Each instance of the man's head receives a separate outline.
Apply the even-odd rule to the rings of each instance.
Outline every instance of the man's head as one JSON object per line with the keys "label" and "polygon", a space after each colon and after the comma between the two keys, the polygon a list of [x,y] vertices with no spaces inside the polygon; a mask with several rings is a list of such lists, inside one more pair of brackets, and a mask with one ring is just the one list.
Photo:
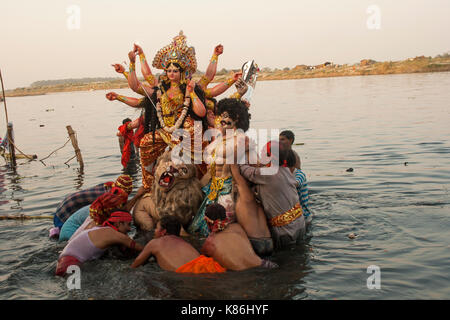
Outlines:
{"label": "man's head", "polygon": [[128,195],[124,190],[118,187],[113,187],[112,189],[97,198],[90,206],[90,216],[94,222],[98,225],[102,224],[109,218],[111,213],[117,208],[121,208],[127,203]]}
{"label": "man's head", "polygon": [[132,184],[133,180],[132,180],[131,176],[124,174],[122,175],[120,175],[116,180],[114,184],[114,186],[120,188],[125,191],[128,195],[132,192],[133,185]]}
{"label": "man's head", "polygon": [[229,221],[226,214],[226,209],[221,205],[217,203],[214,203],[207,206],[205,212],[205,219],[207,223],[209,231],[212,232],[219,232],[225,229],[226,227],[229,223]]}
{"label": "man's head", "polygon": [[[288,143],[281,142],[275,141],[269,141],[265,146],[261,152],[260,158],[262,163],[270,166],[272,162],[274,163],[278,163],[279,166],[290,167],[288,164],[292,164],[292,158],[293,154]],[[294,163],[295,165],[295,160]]]}
{"label": "man's head", "polygon": [[280,142],[289,144],[288,145],[288,146],[292,146],[293,142],[294,144],[295,136],[293,132],[289,130],[285,130],[280,133],[279,138]]}
{"label": "man's head", "polygon": [[114,209],[110,216],[109,217],[102,225],[103,226],[109,226],[115,229],[115,230],[124,234],[127,234],[131,229],[132,216],[129,212],[122,210],[118,209]]}
{"label": "man's head", "polygon": [[248,108],[240,101],[236,99],[232,98],[226,98],[219,101],[217,105],[217,113],[221,118],[221,126],[220,128],[224,135],[227,129],[241,129],[245,132],[249,129],[249,125],[250,115],[248,112]]}
{"label": "man's head", "polygon": [[122,124],[124,124],[133,121],[129,118],[125,118],[122,122]]}
{"label": "man's head", "polygon": [[181,229],[181,224],[179,220],[175,216],[169,215],[165,215],[158,221],[157,226],[155,230],[154,236],[155,238],[159,238],[166,235],[172,235],[179,236]]}

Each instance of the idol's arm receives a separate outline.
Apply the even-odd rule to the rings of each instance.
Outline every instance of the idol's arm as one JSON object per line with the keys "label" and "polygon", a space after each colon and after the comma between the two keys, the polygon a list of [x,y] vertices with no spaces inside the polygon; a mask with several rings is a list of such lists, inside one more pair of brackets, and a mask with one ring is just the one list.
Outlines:
{"label": "idol's arm", "polygon": [[[150,96],[153,92],[153,90],[151,86],[141,84],[137,78],[135,70],[135,60],[136,56],[134,51],[129,52],[130,63],[128,79],[128,83],[130,88],[137,93],[142,95],[146,95]],[[146,93],[144,91],[145,89]]]}
{"label": "idol's arm", "polygon": [[223,82],[218,84],[212,88],[210,89],[206,89],[205,92],[205,97],[208,98],[216,97],[224,92],[234,84],[239,78],[242,74],[243,73],[239,72],[237,73],[233,73],[230,78]]}
{"label": "idol's arm", "polygon": [[198,83],[199,87],[204,91],[206,90],[208,84],[212,81],[216,74],[217,70],[218,60],[218,56],[223,53],[223,46],[219,44],[219,45],[215,47],[214,52],[212,56],[209,64],[206,71],[205,75],[202,76]]}
{"label": "idol's arm", "polygon": [[[200,117],[204,117],[206,114],[206,109],[202,101],[199,99],[194,90],[195,84],[194,80],[191,80],[187,86],[186,88],[185,99],[189,99],[187,98],[190,97],[192,104],[192,108],[195,114]],[[185,100],[186,104],[187,100]]]}
{"label": "idol's arm", "polygon": [[118,94],[114,92],[110,92],[106,94],[106,98],[111,101],[117,100],[126,104],[130,106],[135,108],[139,108],[143,100],[143,98],[139,99],[131,97],[127,97],[122,95],[118,95]]}
{"label": "idol's arm", "polygon": [[153,87],[157,85],[157,79],[154,77],[148,64],[144,53],[141,47],[140,46],[135,44],[134,47],[134,51],[137,52],[140,58],[141,67],[141,71],[144,78],[150,86],[151,87]]}

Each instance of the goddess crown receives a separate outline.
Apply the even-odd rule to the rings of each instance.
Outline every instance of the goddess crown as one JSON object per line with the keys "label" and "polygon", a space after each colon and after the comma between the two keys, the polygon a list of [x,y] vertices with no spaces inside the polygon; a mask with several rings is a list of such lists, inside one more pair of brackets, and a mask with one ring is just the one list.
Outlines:
{"label": "goddess crown", "polygon": [[183,33],[183,31],[180,31],[179,35],[173,38],[173,42],[159,50],[155,56],[152,64],[154,68],[161,69],[165,69],[172,63],[178,63],[184,70],[186,79],[190,79],[192,75],[196,70],[197,65],[196,60],[194,47],[188,47],[186,43],[186,37]]}

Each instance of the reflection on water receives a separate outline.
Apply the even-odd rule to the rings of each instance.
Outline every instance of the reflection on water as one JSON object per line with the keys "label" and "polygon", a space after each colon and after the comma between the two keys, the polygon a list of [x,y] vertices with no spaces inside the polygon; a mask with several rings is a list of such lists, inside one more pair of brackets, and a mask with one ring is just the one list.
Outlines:
{"label": "reflection on water", "polygon": [[[449,102],[450,73],[337,78],[259,82],[253,98],[251,127],[290,129],[296,134],[295,149],[301,156],[302,165],[309,182],[311,207],[315,216],[304,243],[278,252],[272,257],[281,267],[275,271],[258,269],[208,276],[186,276],[163,271],[153,262],[137,270],[130,270],[131,260],[117,260],[108,255],[101,260],[87,263],[82,269],[82,291],[67,291],[64,280],[53,276],[58,255],[64,245],[48,240],[48,230],[52,224],[50,220],[16,221],[1,221],[0,236],[2,247],[0,258],[0,299],[50,298],[63,299],[370,299],[449,299],[450,287],[447,273],[450,262],[448,230],[450,226],[449,207],[450,155]],[[76,133],[85,164],[84,173],[80,174],[76,159],[67,165],[63,163],[73,156],[73,149],[68,145],[45,160],[46,166],[37,160],[27,163],[20,159],[15,172],[4,165],[0,165],[0,214],[51,215],[65,195],[115,178],[123,172],[134,177],[134,191],[141,185],[139,161],[131,161],[126,169],[122,169],[116,132],[123,118],[139,118],[139,111],[106,100],[102,91],[57,94],[9,99],[10,117],[14,123],[17,145],[26,153],[44,157],[67,140],[66,125],[71,125]],[[382,275],[381,290],[369,290],[366,285],[368,265],[379,265]],[[358,235],[354,240],[347,237],[351,233]],[[123,94],[129,94],[129,90],[117,90]],[[197,240],[194,245],[200,248],[201,242]]]}

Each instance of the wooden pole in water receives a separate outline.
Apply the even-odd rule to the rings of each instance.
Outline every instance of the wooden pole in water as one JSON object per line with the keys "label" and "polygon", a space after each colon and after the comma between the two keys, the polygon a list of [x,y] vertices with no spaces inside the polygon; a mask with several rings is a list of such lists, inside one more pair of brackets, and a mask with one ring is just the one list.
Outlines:
{"label": "wooden pole in water", "polygon": [[13,136],[13,128],[12,123],[9,123],[9,122],[6,103],[6,99],[3,80],[2,74],[0,69],[0,78],[2,89],[2,95],[5,112],[5,115],[7,127],[7,135],[6,139],[8,139],[8,144],[9,148],[11,165],[14,167],[16,166],[16,162],[15,151]]}
{"label": "wooden pole in water", "polygon": [[78,163],[80,164],[80,173],[83,173],[84,167],[83,158],[82,160],[81,152],[78,146],[77,137],[76,139],[75,133],[70,125],[66,126],[66,127],[73,146],[74,148]]}
{"label": "wooden pole in water", "polygon": [[7,109],[6,104],[6,98],[4,88],[3,80],[1,70],[0,68],[0,77],[2,89],[2,94],[4,106],[6,119],[6,124],[8,125],[9,122],[8,117]]}
{"label": "wooden pole in water", "polygon": [[22,215],[15,216],[9,215],[0,215],[0,220],[23,220],[40,219],[52,219],[55,217],[46,215],[42,216],[27,216],[22,214]]}
{"label": "wooden pole in water", "polygon": [[9,148],[11,165],[14,167],[16,166],[16,159],[14,143],[13,134],[13,127],[12,123],[8,123],[7,130],[7,139],[9,140],[8,143]]}

